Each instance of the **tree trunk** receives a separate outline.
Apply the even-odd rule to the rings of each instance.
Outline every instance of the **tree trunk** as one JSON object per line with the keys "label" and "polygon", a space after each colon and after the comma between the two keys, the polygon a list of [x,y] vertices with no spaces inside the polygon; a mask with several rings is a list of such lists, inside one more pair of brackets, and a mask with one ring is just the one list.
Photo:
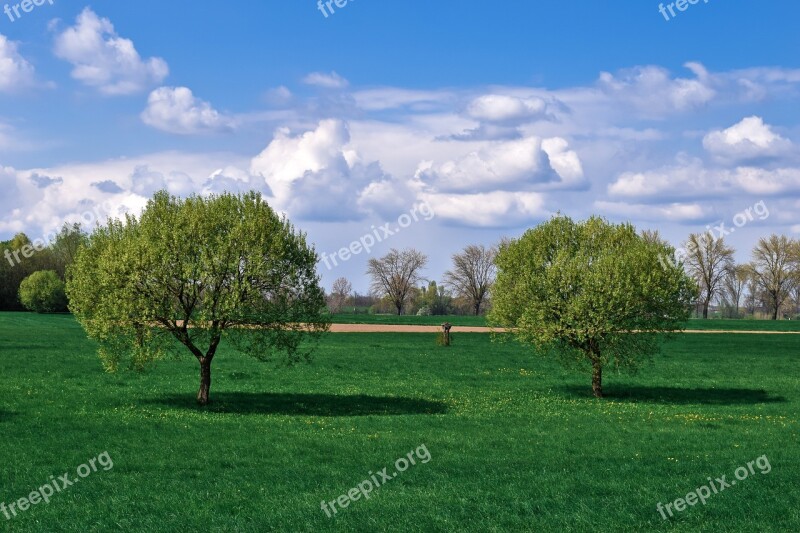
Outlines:
{"label": "tree trunk", "polygon": [[480,311],[481,303],[479,302],[478,301],[475,305],[475,316],[479,316],[480,315]]}
{"label": "tree trunk", "polygon": [[776,306],[773,313],[772,320],[777,320],[779,311],[779,306]]}
{"label": "tree trunk", "polygon": [[710,300],[708,299],[707,298],[703,305],[703,318],[706,319],[708,318],[708,313]]}
{"label": "tree trunk", "polygon": [[205,357],[200,360],[200,386],[197,397],[197,401],[199,405],[204,406],[209,403],[209,395],[211,383],[211,358]]}
{"label": "tree trunk", "polygon": [[597,398],[603,398],[602,387],[602,364],[598,361],[594,361],[593,364],[592,387],[594,396]]}

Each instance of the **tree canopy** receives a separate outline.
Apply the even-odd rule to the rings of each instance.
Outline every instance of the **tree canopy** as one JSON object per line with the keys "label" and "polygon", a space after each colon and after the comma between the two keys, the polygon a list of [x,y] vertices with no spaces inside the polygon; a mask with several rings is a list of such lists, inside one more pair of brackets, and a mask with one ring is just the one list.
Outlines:
{"label": "tree canopy", "polygon": [[528,231],[520,239],[502,243],[497,258],[498,275],[492,290],[493,308],[488,317],[491,325],[509,328],[520,341],[532,344],[541,354],[555,354],[565,362],[591,365],[593,375],[592,385],[595,396],[602,397],[602,369],[610,365],[617,369],[635,370],[640,363],[659,352],[663,333],[679,330],[689,315],[689,309],[696,296],[696,285],[684,272],[681,264],[662,264],[661,255],[674,256],[675,250],[659,240],[641,237],[630,223],[616,225],[596,217],[577,223],[565,216],[558,216]]}
{"label": "tree canopy", "polygon": [[263,361],[281,353],[291,363],[309,356],[311,347],[303,341],[317,339],[329,326],[323,315],[324,297],[315,268],[317,257],[304,236],[276,214],[257,192],[177,199],[162,191],[152,198],[139,218],[128,214],[125,220],[113,220],[95,230],[68,271],[67,291],[73,313],[91,337],[100,343],[100,354],[107,368],[114,371],[125,358],[137,369],[167,353],[188,350],[201,364],[201,381],[197,402],[207,404],[211,380],[211,362],[224,336],[240,350]]}

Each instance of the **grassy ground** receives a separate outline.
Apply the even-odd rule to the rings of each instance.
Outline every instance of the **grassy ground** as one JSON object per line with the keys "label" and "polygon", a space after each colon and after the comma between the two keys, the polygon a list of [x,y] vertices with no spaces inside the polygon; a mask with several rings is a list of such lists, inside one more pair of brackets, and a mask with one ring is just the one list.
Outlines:
{"label": "grassy ground", "polygon": [[[449,322],[455,326],[487,326],[485,316],[413,316],[353,314],[337,314],[331,316],[333,323],[350,324],[389,324],[412,325],[439,325],[444,322]],[[800,331],[800,320],[781,320],[777,321],[745,319],[738,320],[730,319],[692,319],[687,322],[686,329],[693,330],[727,330],[750,331]]]}
{"label": "grassy ground", "polygon": [[[632,531],[800,531],[800,441],[798,437],[800,342],[795,335],[682,335],[666,347],[665,355],[633,377],[606,373],[607,400],[591,399],[588,375],[569,372],[515,344],[493,344],[486,334],[457,334],[452,348],[437,347],[429,334],[357,334],[329,336],[312,364],[289,369],[256,362],[224,348],[214,363],[213,407],[199,411],[193,404],[198,365],[190,359],[163,362],[146,374],[103,375],[93,349],[71,317],[0,314],[0,462],[3,474],[0,502],[10,503],[64,473],[107,450],[115,465],[108,472],[102,469],[8,522],[0,513],[0,530],[27,531]],[[333,500],[384,467],[392,474],[395,460],[425,444],[431,461],[415,465],[329,519],[320,508],[321,500]],[[730,482],[736,469],[766,454],[772,470],[763,476],[758,469],[747,479],[665,521],[655,509],[724,474]]]}

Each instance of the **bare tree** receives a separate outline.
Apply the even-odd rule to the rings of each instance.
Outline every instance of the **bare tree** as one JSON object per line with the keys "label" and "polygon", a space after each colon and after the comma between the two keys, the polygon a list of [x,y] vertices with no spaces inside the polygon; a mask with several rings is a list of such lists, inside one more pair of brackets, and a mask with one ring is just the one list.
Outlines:
{"label": "bare tree", "polygon": [[722,291],[724,296],[727,301],[735,310],[735,314],[738,319],[739,316],[740,303],[750,276],[750,271],[747,265],[735,265],[731,264],[726,270],[722,282]]}
{"label": "bare tree", "polygon": [[703,318],[708,318],[708,309],[711,302],[717,293],[727,268],[733,263],[734,249],[726,246],[722,237],[716,238],[710,233],[690,234],[688,239],[684,246],[687,252],[685,263],[688,273],[697,281],[700,291],[701,302],[703,309]]}
{"label": "bare tree", "polygon": [[371,289],[375,294],[388,297],[397,310],[397,314],[401,315],[404,307],[416,286],[426,279],[419,273],[427,264],[428,258],[422,253],[414,249],[399,250],[392,248],[388,254],[379,259],[373,258],[369,260],[367,273],[371,278]]}
{"label": "bare tree", "polygon": [[797,252],[798,242],[785,236],[774,234],[767,238],[761,238],[753,250],[753,260],[749,267],[757,286],[764,294],[766,303],[772,314],[772,319],[777,320],[781,308],[790,295],[797,280]]}
{"label": "bare tree", "polygon": [[481,308],[495,277],[496,269],[494,262],[497,252],[496,248],[486,248],[485,246],[469,245],[463,251],[452,256],[453,264],[453,269],[446,272],[444,276],[444,284],[452,289],[456,295],[469,301],[472,309],[476,316],[480,314]]}
{"label": "bare tree", "polygon": [[331,313],[335,314],[341,312],[345,305],[352,291],[352,285],[346,278],[340,277],[334,281],[329,299],[329,306]]}

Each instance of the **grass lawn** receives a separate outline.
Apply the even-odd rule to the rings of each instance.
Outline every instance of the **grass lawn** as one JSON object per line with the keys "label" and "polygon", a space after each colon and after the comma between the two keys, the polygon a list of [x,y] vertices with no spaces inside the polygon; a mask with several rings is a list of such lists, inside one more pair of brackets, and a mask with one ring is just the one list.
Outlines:
{"label": "grass lawn", "polygon": [[[213,405],[203,411],[194,406],[199,365],[189,358],[162,362],[146,373],[104,374],[91,344],[71,317],[0,313],[0,463],[3,467],[0,501],[9,504],[45,484],[107,450],[114,468],[98,471],[9,521],[0,513],[0,530],[27,531],[677,531],[800,531],[800,407],[800,337],[791,335],[682,335],[666,346],[665,354],[635,376],[605,374],[606,401],[590,398],[590,374],[570,372],[514,343],[493,344],[487,334],[455,334],[452,348],[436,347],[433,334],[341,334],[328,336],[312,364],[286,368],[254,361],[223,347],[214,362]],[[655,509],[724,474],[730,482],[736,469],[766,454],[772,470],[763,476],[758,469],[745,480],[665,521]],[[424,444],[431,460],[417,464],[328,519],[319,502],[333,500],[386,466],[391,475],[395,461]]]}
{"label": "grass lawn", "polygon": [[[449,322],[455,326],[487,326],[486,318],[482,316],[434,316],[347,314],[331,315],[332,322],[342,324],[380,324],[403,325],[439,325],[445,322]],[[795,331],[800,332],[800,320],[780,320],[776,321],[748,319],[692,319],[687,322],[686,329],[691,330],[727,330],[750,331]]]}

